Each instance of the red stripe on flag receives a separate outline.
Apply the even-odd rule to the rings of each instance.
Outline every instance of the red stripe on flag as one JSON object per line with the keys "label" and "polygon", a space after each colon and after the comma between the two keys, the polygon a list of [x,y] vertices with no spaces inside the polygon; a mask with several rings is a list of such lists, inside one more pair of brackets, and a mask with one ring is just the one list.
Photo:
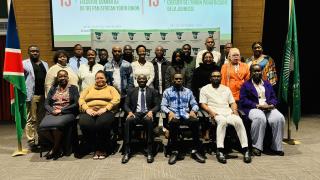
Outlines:
{"label": "red stripe on flag", "polygon": [[14,87],[11,83],[10,86],[10,103],[13,104],[14,102],[14,97],[15,99],[14,92]]}
{"label": "red stripe on flag", "polygon": [[23,73],[24,71],[23,64],[21,63],[22,61],[22,57],[21,53],[5,52],[5,59],[4,68],[4,72],[14,72]]}

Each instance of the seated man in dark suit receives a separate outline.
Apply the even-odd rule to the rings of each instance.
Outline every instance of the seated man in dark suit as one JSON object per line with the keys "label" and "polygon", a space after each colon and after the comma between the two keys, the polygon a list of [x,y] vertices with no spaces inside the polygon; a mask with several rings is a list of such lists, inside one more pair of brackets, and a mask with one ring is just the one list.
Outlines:
{"label": "seated man in dark suit", "polygon": [[164,91],[162,100],[161,105],[161,110],[167,114],[168,120],[169,131],[170,133],[168,145],[172,151],[168,163],[171,165],[176,163],[179,154],[178,149],[180,149],[178,142],[178,138],[179,126],[181,124],[185,124],[189,126],[192,132],[193,142],[191,157],[200,163],[205,163],[205,159],[202,155],[198,153],[201,143],[199,139],[199,121],[196,114],[199,108],[191,90],[187,88],[183,87],[183,75],[179,72],[173,75],[173,86],[168,88]]}
{"label": "seated man in dark suit", "polygon": [[147,79],[146,75],[138,75],[137,82],[139,86],[129,90],[125,100],[124,109],[128,115],[125,124],[125,140],[124,138],[125,153],[122,159],[122,163],[128,163],[130,156],[130,137],[132,128],[135,124],[139,123],[143,123],[146,131],[147,131],[147,163],[151,163],[155,160],[152,153],[153,135],[153,125],[156,113],[160,110],[159,95],[157,91],[152,88],[146,87]]}

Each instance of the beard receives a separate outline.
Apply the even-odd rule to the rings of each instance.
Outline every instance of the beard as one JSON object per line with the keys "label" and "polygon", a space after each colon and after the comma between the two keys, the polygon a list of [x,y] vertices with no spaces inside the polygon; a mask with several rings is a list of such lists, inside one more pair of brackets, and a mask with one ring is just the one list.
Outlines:
{"label": "beard", "polygon": [[259,84],[261,82],[262,78],[262,74],[254,74],[252,77],[253,81],[257,84]]}
{"label": "beard", "polygon": [[212,81],[212,85],[214,88],[218,88],[221,82],[221,80],[214,80]]}

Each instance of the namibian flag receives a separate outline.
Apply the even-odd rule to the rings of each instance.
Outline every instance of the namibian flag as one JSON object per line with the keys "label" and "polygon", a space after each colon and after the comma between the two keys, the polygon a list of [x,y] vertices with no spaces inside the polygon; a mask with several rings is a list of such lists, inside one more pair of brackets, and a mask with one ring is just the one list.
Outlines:
{"label": "namibian flag", "polygon": [[11,0],[10,7],[6,40],[5,56],[4,65],[4,70],[3,74],[5,79],[10,83],[10,89],[11,111],[12,115],[15,117],[17,137],[20,143],[23,134],[23,130],[26,124],[26,120],[27,116],[26,111],[26,97],[27,95],[24,74],[24,70],[22,62],[22,58],[20,46],[17,29],[15,17],[14,8],[12,0]]}

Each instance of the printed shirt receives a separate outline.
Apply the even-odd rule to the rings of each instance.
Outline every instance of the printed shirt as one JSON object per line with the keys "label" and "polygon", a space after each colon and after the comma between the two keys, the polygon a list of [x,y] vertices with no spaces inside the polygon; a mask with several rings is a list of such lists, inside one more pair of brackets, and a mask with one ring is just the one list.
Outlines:
{"label": "printed shirt", "polygon": [[164,91],[162,100],[161,105],[161,110],[168,114],[170,111],[174,113],[177,119],[184,118],[184,119],[188,119],[189,118],[190,106],[192,111],[196,112],[200,109],[199,108],[191,90],[187,88],[183,87],[179,90],[172,86],[170,87]]}

